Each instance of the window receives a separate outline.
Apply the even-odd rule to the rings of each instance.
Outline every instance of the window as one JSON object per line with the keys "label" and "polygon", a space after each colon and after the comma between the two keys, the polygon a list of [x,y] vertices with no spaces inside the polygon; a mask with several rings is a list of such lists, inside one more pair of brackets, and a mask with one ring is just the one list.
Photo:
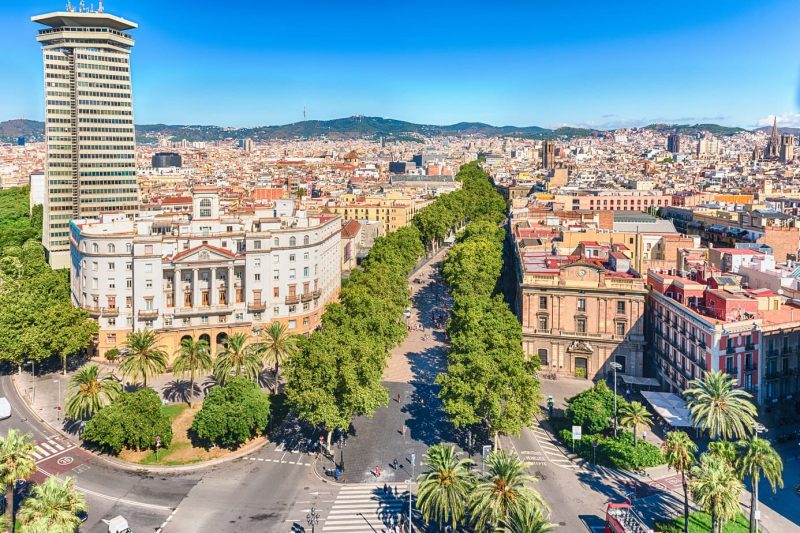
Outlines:
{"label": "window", "polygon": [[111,289],[115,289],[115,280],[112,278],[111,277],[108,281],[108,288]]}
{"label": "window", "polygon": [[303,303],[303,311],[308,311],[309,309],[309,303]]}
{"label": "window", "polygon": [[289,321],[288,322],[288,329],[296,329],[296,320],[291,320]]}
{"label": "window", "polygon": [[309,275],[309,267],[304,267],[303,270],[303,276],[307,278]]}
{"label": "window", "polygon": [[106,319],[109,326],[115,326],[116,324],[116,318],[112,318],[114,317]]}
{"label": "window", "polygon": [[541,330],[547,330],[548,328],[548,317],[544,316],[540,316],[539,318],[538,316],[538,329]]}
{"label": "window", "polygon": [[273,308],[273,315],[277,316],[278,315],[280,314],[280,307],[276,306],[274,307]]}
{"label": "window", "polygon": [[128,278],[130,279],[126,279],[126,288],[130,289],[131,287],[132,289],[132,279]]}
{"label": "window", "polygon": [[145,272],[148,273],[152,273],[153,269],[153,267],[152,263],[149,263],[145,264]]}
{"label": "window", "polygon": [[618,300],[617,303],[617,313],[622,314],[626,313],[626,302],[623,300]]}
{"label": "window", "polygon": [[278,281],[280,277],[279,270],[273,270],[273,280]]}
{"label": "window", "polygon": [[296,270],[294,269],[290,269],[289,272],[289,279],[292,280],[296,279]]}
{"label": "window", "polygon": [[146,282],[146,288],[152,288],[153,284],[152,279],[147,279]]}
{"label": "window", "polygon": [[304,237],[304,245],[308,245],[309,243],[309,237],[310,236],[306,235]]}
{"label": "window", "polygon": [[209,320],[208,316],[203,315],[202,317],[201,315],[201,323],[204,324],[208,324]]}
{"label": "window", "polygon": [[254,267],[258,268],[259,267],[261,266],[261,260],[259,258],[255,258],[257,259],[254,259]]}
{"label": "window", "polygon": [[303,326],[306,327],[309,325],[309,319],[308,317],[304,317],[303,320]]}
{"label": "window", "polygon": [[624,336],[625,335],[626,325],[624,322],[617,322],[616,325],[616,335],[620,336]]}
{"label": "window", "polygon": [[577,301],[577,310],[585,312],[586,310],[586,302],[585,298],[578,298]]}
{"label": "window", "polygon": [[126,262],[126,270],[128,271],[132,271],[132,263],[130,262]]}
{"label": "window", "polygon": [[273,240],[273,244],[276,248],[277,247],[280,245],[280,241],[278,237],[275,237]]}
{"label": "window", "polygon": [[582,318],[578,318],[577,320],[576,318],[576,332],[580,334],[586,333],[586,319]]}
{"label": "window", "polygon": [[546,366],[548,365],[548,351],[549,350],[541,348],[543,349],[538,349],[538,353],[537,354],[541,365]]}
{"label": "window", "polygon": [[173,317],[171,316],[165,316],[164,318],[164,322],[165,326],[172,326],[173,322]]}
{"label": "window", "polygon": [[309,253],[307,252],[306,251],[303,255],[304,262],[309,260]]}
{"label": "window", "polygon": [[290,262],[295,262],[296,258],[296,255],[294,254],[290,254],[289,259]]}
{"label": "window", "polygon": [[261,241],[259,240],[255,240],[257,241],[253,241],[254,250],[255,249],[261,249]]}
{"label": "window", "polygon": [[99,246],[97,243],[93,243],[92,246],[92,252],[94,253],[98,253],[99,251]]}
{"label": "window", "polygon": [[111,262],[110,261],[107,265],[108,270],[112,271],[115,270],[115,263]]}
{"label": "window", "polygon": [[273,263],[277,264],[278,262],[279,264],[279,257],[278,255],[274,255],[272,258]]}
{"label": "window", "polygon": [[98,262],[94,261],[92,263],[92,271],[98,271]]}
{"label": "window", "polygon": [[296,246],[296,237],[292,236],[289,241],[289,245],[292,247]]}
{"label": "window", "polygon": [[273,297],[278,298],[279,296],[279,287],[274,287],[273,290]]}
{"label": "window", "polygon": [[260,273],[255,273],[254,275],[254,279],[255,281],[259,281],[261,280]]}
{"label": "window", "polygon": [[146,255],[152,255],[153,253],[153,245],[145,245],[144,249]]}
{"label": "window", "polygon": [[296,306],[297,305],[290,305],[288,309],[289,313],[295,313],[297,311]]}
{"label": "window", "polygon": [[126,243],[126,253],[130,254],[131,252],[132,254],[132,244],[130,243]]}
{"label": "window", "polygon": [[113,243],[109,243],[107,247],[109,253],[115,253],[115,246]]}

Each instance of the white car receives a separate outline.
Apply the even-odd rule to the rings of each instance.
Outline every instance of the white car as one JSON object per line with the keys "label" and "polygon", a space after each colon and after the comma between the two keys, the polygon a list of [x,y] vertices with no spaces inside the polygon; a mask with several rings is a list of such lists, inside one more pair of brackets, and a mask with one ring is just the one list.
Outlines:
{"label": "white car", "polygon": [[6,419],[11,417],[11,407],[9,401],[4,397],[0,397],[0,419]]}

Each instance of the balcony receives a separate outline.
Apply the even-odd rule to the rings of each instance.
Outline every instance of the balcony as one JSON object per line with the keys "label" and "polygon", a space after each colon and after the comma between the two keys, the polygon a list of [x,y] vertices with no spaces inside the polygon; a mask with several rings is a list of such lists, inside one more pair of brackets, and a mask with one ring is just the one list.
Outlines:
{"label": "balcony", "polygon": [[255,301],[255,302],[247,304],[247,310],[249,313],[258,312],[262,312],[266,310],[266,301]]}
{"label": "balcony", "polygon": [[736,367],[726,367],[724,370],[726,373],[736,378],[739,374],[738,373],[738,368]]}
{"label": "balcony", "polygon": [[734,354],[736,350],[735,347],[731,346],[728,346],[726,349],[726,353],[729,354]]}
{"label": "balcony", "polygon": [[322,291],[319,289],[312,291],[312,296],[315,300],[316,299],[320,298],[321,294]]}
{"label": "balcony", "polygon": [[767,355],[770,357],[778,357],[779,355],[779,350],[775,349],[769,349]]}
{"label": "balcony", "polygon": [[785,375],[784,372],[780,371],[776,369],[768,369],[766,373],[765,374],[765,378],[768,380],[773,380],[778,379],[784,375]]}
{"label": "balcony", "polygon": [[231,307],[226,305],[218,305],[216,306],[204,306],[198,307],[176,308],[174,310],[174,315],[177,317],[181,316],[184,317],[192,316],[213,315],[228,314],[232,312]]}
{"label": "balcony", "polygon": [[698,344],[698,345],[701,349],[705,349],[706,348],[706,344],[704,340],[700,340]]}
{"label": "balcony", "polygon": [[152,309],[148,310],[138,310],[138,318],[141,320],[145,320],[154,319],[158,318],[159,313],[159,309]]}
{"label": "balcony", "polygon": [[118,316],[119,314],[119,308],[115,307],[104,307],[106,308],[102,308],[102,315],[105,316]]}
{"label": "balcony", "polygon": [[84,307],[84,308],[89,314],[92,318],[97,318],[100,316],[101,312],[101,308],[99,307]]}
{"label": "balcony", "polygon": [[305,293],[301,294],[301,301],[304,302],[310,302],[312,299],[312,294],[310,293]]}
{"label": "balcony", "polygon": [[285,304],[288,305],[292,305],[296,304],[300,302],[300,298],[299,295],[287,295],[285,298]]}
{"label": "balcony", "polygon": [[757,365],[755,364],[746,364],[744,368],[744,370],[746,373],[755,372],[757,371]]}

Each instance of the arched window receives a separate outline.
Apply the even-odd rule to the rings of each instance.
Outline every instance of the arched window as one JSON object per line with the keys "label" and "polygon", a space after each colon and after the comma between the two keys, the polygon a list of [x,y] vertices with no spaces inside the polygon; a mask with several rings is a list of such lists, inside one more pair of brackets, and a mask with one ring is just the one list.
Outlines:
{"label": "arched window", "polygon": [[94,253],[98,253],[99,251],[99,246],[97,243],[93,243],[92,246],[92,252]]}
{"label": "arched window", "polygon": [[309,243],[309,237],[310,236],[306,235],[304,237],[304,245],[308,245]]}
{"label": "arched window", "polygon": [[296,239],[293,235],[290,239],[289,244],[291,246],[296,246]]}
{"label": "arched window", "polygon": [[81,246],[81,250],[82,252],[86,252],[86,243],[87,242],[83,241],[80,246]]}
{"label": "arched window", "polygon": [[273,241],[273,245],[277,247],[278,245],[279,247],[280,243],[279,238],[275,237]]}
{"label": "arched window", "polygon": [[132,254],[132,244],[130,243],[126,243],[126,253],[130,254],[131,252]]}
{"label": "arched window", "polygon": [[113,243],[109,243],[108,246],[108,252],[111,253],[115,253],[115,246]]}

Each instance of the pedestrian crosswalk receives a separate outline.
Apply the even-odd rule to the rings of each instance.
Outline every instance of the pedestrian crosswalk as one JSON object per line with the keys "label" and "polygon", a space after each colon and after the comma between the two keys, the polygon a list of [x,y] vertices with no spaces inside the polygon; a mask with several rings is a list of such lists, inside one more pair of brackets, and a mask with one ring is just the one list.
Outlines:
{"label": "pedestrian crosswalk", "polygon": [[545,456],[548,461],[560,467],[572,469],[579,469],[580,467],[564,454],[561,450],[552,440],[549,433],[538,425],[531,428],[536,440]]}
{"label": "pedestrian crosswalk", "polygon": [[399,529],[394,529],[400,522],[402,513],[406,512],[404,519],[408,517],[408,487],[407,483],[389,484],[389,491],[384,493],[384,484],[379,483],[347,485],[342,486],[332,507],[323,524],[322,531],[331,533],[382,532],[388,533]]}
{"label": "pedestrian crosswalk", "polygon": [[33,455],[36,463],[43,462],[52,456],[57,455],[76,447],[76,445],[57,436],[54,436],[47,440],[38,442],[34,448]]}

